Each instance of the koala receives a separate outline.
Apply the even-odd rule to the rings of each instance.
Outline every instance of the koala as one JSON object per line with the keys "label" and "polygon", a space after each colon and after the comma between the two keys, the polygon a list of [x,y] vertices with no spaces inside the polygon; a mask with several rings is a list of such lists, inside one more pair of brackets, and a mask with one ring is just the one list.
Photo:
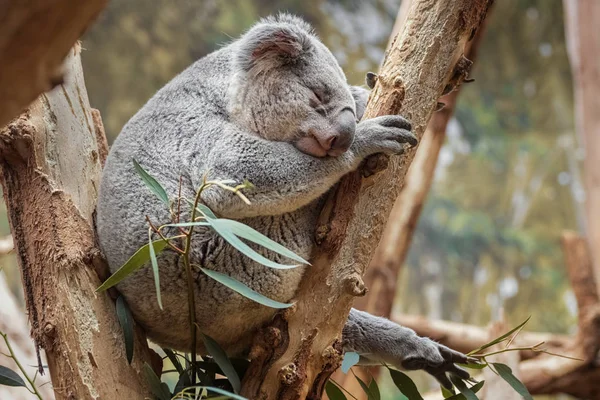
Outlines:
{"label": "koala", "polygon": [[[361,121],[369,93],[366,89],[348,86],[343,72],[332,54],[302,19],[284,13],[260,21],[237,40],[195,62],[155,94],[124,127],[112,146],[104,169],[97,208],[97,229],[100,246],[113,273],[148,240],[147,215],[154,224],[170,223],[171,218],[166,206],[153,196],[135,171],[132,160],[136,161],[163,185],[171,198],[176,198],[181,184],[182,196],[192,199],[207,173],[209,178],[251,182],[255,188],[244,192],[252,204],[247,205],[237,196],[216,186],[203,191],[201,200],[219,216],[241,221],[308,260],[314,248],[314,232],[324,196],[345,174],[356,169],[364,158],[377,153],[401,154],[406,145],[417,145],[409,123],[402,116],[390,115]],[[446,373],[451,372],[467,378],[469,374],[454,364],[467,362],[467,357],[386,319],[352,309],[343,332],[344,350],[359,352],[363,363],[385,363],[406,369],[425,369],[446,386],[451,386]],[[161,346],[187,351],[191,343],[187,303],[187,283],[182,260],[177,253],[166,249],[158,255],[163,310],[157,305],[152,268],[144,267],[117,286],[127,300],[135,319],[146,331],[149,338]],[[196,318],[201,331],[215,339],[231,357],[247,355],[253,337],[258,330],[272,319],[276,310],[261,305],[240,295],[198,271],[194,271]],[[283,303],[292,300],[304,275],[312,273],[310,265],[288,270],[271,269],[254,262],[235,249],[208,227],[197,227],[193,237],[190,258],[194,264],[229,275],[261,294]],[[285,258],[263,249],[266,256],[277,262],[286,262]],[[199,342],[198,353],[206,351]]]}

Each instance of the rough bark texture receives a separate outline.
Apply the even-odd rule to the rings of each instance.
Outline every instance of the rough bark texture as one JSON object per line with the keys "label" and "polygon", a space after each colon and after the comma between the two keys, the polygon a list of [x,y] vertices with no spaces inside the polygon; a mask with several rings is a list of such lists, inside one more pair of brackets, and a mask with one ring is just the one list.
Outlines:
{"label": "rough bark texture", "polygon": [[600,153],[600,92],[600,36],[597,31],[600,24],[600,2],[596,0],[563,0],[565,19],[566,37],[574,84],[575,114],[576,130],[586,152],[584,164],[584,183],[586,191],[586,211],[587,233],[598,286],[600,287],[600,168],[598,168],[598,160]]}
{"label": "rough bark texture", "polygon": [[97,137],[102,131],[100,126],[95,124],[84,84],[79,55],[80,47],[76,46],[70,53],[65,63],[67,68],[66,81],[51,92],[41,95],[25,112],[0,131],[0,163],[3,189],[22,277],[32,335],[37,345],[45,349],[56,399],[136,399],[148,394],[139,371],[143,360],[149,358],[143,337],[138,338],[133,368],[127,364],[121,330],[117,321],[113,303],[107,295],[94,293],[100,282],[94,269],[102,263],[95,241],[93,217],[101,172],[101,157],[107,150],[99,147]]}
{"label": "rough bark texture", "polygon": [[0,76],[0,126],[4,125],[12,118],[18,114],[42,93],[51,89],[63,81],[63,61],[69,50],[106,5],[108,0],[71,1],[67,0],[0,0],[0,60],[2,60],[2,72]]}
{"label": "rough bark texture", "polygon": [[[246,377],[242,393],[248,398],[285,399],[320,398],[327,378],[338,366],[341,358],[339,351],[341,332],[354,297],[365,293],[362,276],[381,234],[385,221],[404,182],[404,177],[415,152],[414,148],[402,157],[395,157],[388,162],[380,156],[368,161],[363,169],[345,177],[325,208],[327,225],[318,227],[321,234],[326,233],[326,238],[313,259],[313,264],[298,293],[298,301],[294,309],[282,313],[283,325],[266,329],[275,340],[268,346],[255,346],[252,355],[254,360]],[[380,115],[401,113],[412,121],[414,132],[421,137],[433,110],[446,85],[464,72],[455,70],[467,43],[472,38],[480,25],[491,2],[487,0],[458,0],[450,2],[442,0],[421,0],[413,2],[404,28],[386,56],[364,117],[370,118]],[[388,165],[386,171],[363,180],[362,176]]]}

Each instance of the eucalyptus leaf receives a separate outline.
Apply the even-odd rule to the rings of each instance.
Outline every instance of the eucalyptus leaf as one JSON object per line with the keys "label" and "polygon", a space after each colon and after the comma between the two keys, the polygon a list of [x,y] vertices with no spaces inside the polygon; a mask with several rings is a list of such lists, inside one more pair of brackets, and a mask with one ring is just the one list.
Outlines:
{"label": "eucalyptus leaf", "polygon": [[[96,292],[100,292],[108,289],[116,285],[133,273],[145,265],[150,259],[149,244],[146,244],[139,249],[135,254],[130,257],[128,261],[110,276],[101,286],[96,289]],[[167,246],[167,242],[161,239],[152,242],[152,247],[155,254],[159,253]]]}
{"label": "eucalyptus leaf", "polygon": [[471,355],[476,354],[505,340],[513,334],[519,330],[530,320],[531,316],[530,315],[527,319],[516,327],[512,329],[508,332],[493,340],[468,353],[467,355]]}
{"label": "eucalyptus leaf", "polygon": [[170,349],[166,348],[163,348],[163,350],[173,365],[174,367],[180,375],[184,372],[184,369],[176,353]]}
{"label": "eucalyptus leaf", "polygon": [[154,248],[151,235],[152,231],[149,230],[149,242],[148,247],[150,258],[153,273],[154,277],[157,300],[160,309],[162,310],[163,308],[161,296],[160,285],[160,278],[157,259],[156,257],[156,253]]}
{"label": "eucalyptus leaf", "polygon": [[138,173],[145,184],[160,200],[168,206],[170,205],[168,196],[165,190],[142,166],[133,158],[133,164],[136,171]]}
{"label": "eucalyptus leaf", "polygon": [[214,219],[207,217],[207,220],[213,229],[231,245],[243,254],[253,260],[261,264],[274,269],[290,269],[297,268],[299,265],[286,265],[274,262],[263,256],[254,250],[234,234],[231,231],[228,223],[223,221],[229,221],[224,219]]}
{"label": "eucalyptus leaf", "polygon": [[467,400],[479,400],[477,396],[473,390],[466,385],[464,381],[455,375],[451,374],[450,375],[450,379],[454,385],[466,399]]}
{"label": "eucalyptus leaf", "polygon": [[368,388],[370,393],[372,394],[372,398],[375,400],[380,400],[381,398],[380,392],[376,379],[372,377],[371,381]]}
{"label": "eucalyptus leaf", "polygon": [[397,370],[392,369],[388,368],[392,379],[394,383],[401,393],[405,395],[408,399],[413,400],[423,400],[423,397],[422,397],[413,381],[405,374]]}
{"label": "eucalyptus leaf", "polygon": [[207,386],[202,386],[201,388],[205,389],[211,392],[223,395],[235,400],[249,400],[244,397],[227,391],[219,388]]}
{"label": "eucalyptus leaf", "polygon": [[269,307],[278,309],[287,308],[293,305],[295,303],[282,303],[271,299],[249,288],[249,287],[229,276],[215,271],[200,267],[200,268],[206,275],[242,295],[258,303]]}
{"label": "eucalyptus leaf", "polygon": [[209,353],[228,379],[235,393],[239,393],[241,389],[241,381],[231,362],[225,352],[214,339],[207,335],[201,333],[202,338],[207,351]]}
{"label": "eucalyptus leaf", "polygon": [[359,384],[365,393],[367,394],[368,400],[376,400],[375,396],[374,395],[371,391],[369,386],[367,386],[367,384],[355,374],[354,375],[355,377],[359,383]]}
{"label": "eucalyptus leaf", "polygon": [[345,352],[343,358],[342,362],[341,369],[344,374],[347,374],[350,369],[351,368],[359,362],[360,358],[359,354],[355,352]]}
{"label": "eucalyptus leaf", "polygon": [[492,364],[500,376],[520,395],[527,400],[533,400],[533,398],[525,386],[512,372],[511,368],[505,364],[501,363],[492,363]]}
{"label": "eucalyptus leaf", "polygon": [[149,385],[150,390],[152,394],[160,400],[171,400],[171,394],[169,390],[162,385],[162,383],[150,365],[146,363],[144,363],[142,371]]}
{"label": "eucalyptus leaf", "polygon": [[[451,390],[444,387],[445,386],[440,386],[443,397],[446,399],[450,398],[456,395],[456,394],[453,387]],[[460,396],[462,396],[462,394],[457,394]]]}
{"label": "eucalyptus leaf", "polygon": [[[445,398],[449,400],[467,400],[467,397],[461,393],[458,393]],[[484,385],[485,381],[481,381],[469,388],[472,392],[477,393]]]}
{"label": "eucalyptus leaf", "polygon": [[0,385],[16,387],[26,387],[24,382],[20,375],[19,375],[14,371],[4,366],[0,365]]}
{"label": "eucalyptus leaf", "polygon": [[306,265],[310,265],[310,263],[290,250],[250,227],[238,221],[227,219],[220,219],[221,224],[229,228],[230,231],[237,236],[257,244],[276,253]]}
{"label": "eucalyptus leaf", "polygon": [[347,400],[347,398],[341,389],[335,384],[330,380],[326,383],[325,390],[325,391],[327,395],[330,400]]}
{"label": "eucalyptus leaf", "polygon": [[133,318],[130,310],[123,296],[120,294],[116,301],[116,310],[119,323],[123,331],[126,354],[127,360],[130,365],[133,359],[134,349],[134,335]]}

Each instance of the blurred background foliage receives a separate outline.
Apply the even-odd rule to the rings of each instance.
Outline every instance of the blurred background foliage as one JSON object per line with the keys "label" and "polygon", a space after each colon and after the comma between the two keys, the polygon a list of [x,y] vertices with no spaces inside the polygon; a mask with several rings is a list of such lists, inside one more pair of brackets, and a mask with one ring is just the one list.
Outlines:
{"label": "blurred background foliage", "polygon": [[[581,214],[583,195],[579,167],[582,155],[573,132],[573,107],[571,75],[565,47],[561,0],[502,0],[495,3],[473,73],[476,82],[462,88],[454,120],[450,122],[447,141],[440,155],[435,182],[422,214],[399,285],[396,310],[485,326],[503,310],[512,326],[532,315],[528,329],[553,332],[570,332],[575,326],[575,302],[566,279],[559,239],[562,229],[581,230],[585,222]],[[83,63],[91,104],[100,109],[110,142],[118,133],[123,125],[157,90],[189,64],[241,34],[259,18],[282,10],[304,16],[335,54],[352,84],[362,84],[366,72],[378,69],[401,0],[228,0],[113,0],[83,41]],[[2,260],[14,285],[18,285],[12,259]],[[6,219],[0,220],[0,230],[8,234]]]}

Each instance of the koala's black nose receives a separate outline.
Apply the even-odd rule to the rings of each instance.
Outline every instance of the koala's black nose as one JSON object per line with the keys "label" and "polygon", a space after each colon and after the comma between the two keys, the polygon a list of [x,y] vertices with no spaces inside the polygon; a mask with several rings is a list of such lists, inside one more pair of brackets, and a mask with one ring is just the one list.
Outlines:
{"label": "koala's black nose", "polygon": [[340,153],[345,151],[351,146],[356,128],[356,118],[353,112],[349,109],[344,109],[336,116],[335,123],[335,128],[336,136],[330,148]]}

